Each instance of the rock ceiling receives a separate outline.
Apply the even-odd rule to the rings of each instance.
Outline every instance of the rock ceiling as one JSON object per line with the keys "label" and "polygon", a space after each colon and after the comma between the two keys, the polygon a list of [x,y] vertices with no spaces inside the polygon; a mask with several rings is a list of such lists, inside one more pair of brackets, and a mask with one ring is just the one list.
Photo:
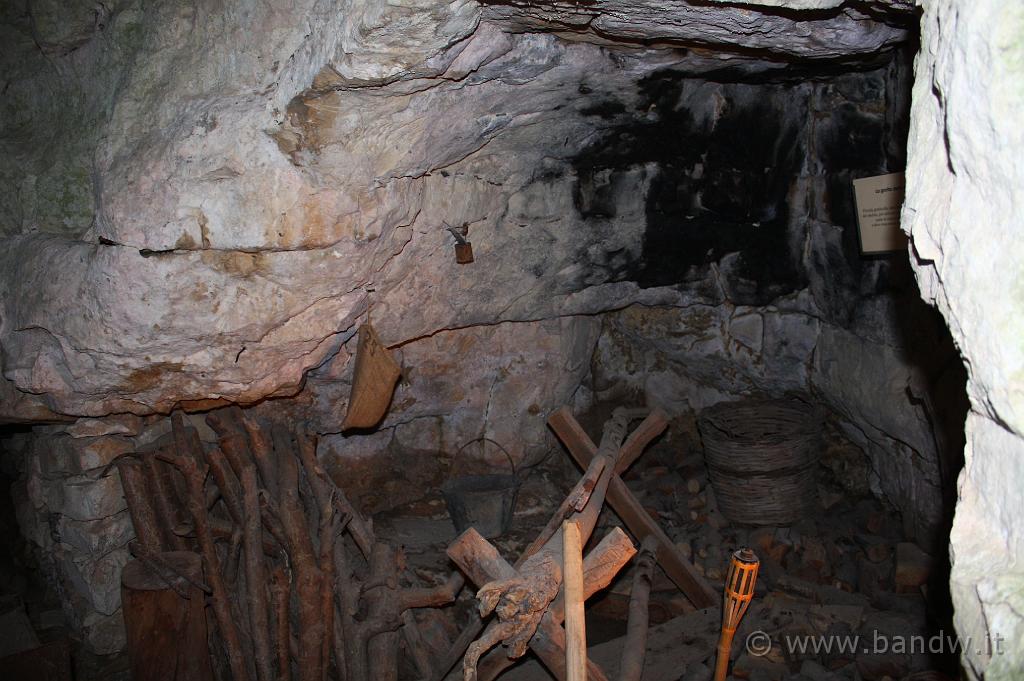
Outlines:
{"label": "rock ceiling", "polygon": [[[179,2],[143,9],[141,3],[121,0],[100,11],[59,2],[12,3],[0,18],[7,43],[0,137],[3,146],[0,273],[3,418],[11,420],[165,411],[181,401],[248,401],[297,391],[305,371],[337,353],[369,306],[388,342],[398,344],[448,328],[603,311],[638,301],[679,303],[680,292],[602,280],[581,272],[580,253],[618,238],[627,250],[637,235],[580,229],[578,222],[560,220],[572,195],[564,187],[538,191],[537,177],[553,175],[611,121],[592,113],[612,99],[629,108],[638,102],[638,82],[662,69],[688,73],[768,74],[794,63],[847,70],[906,40],[916,15],[908,2],[535,2],[297,2],[289,9],[230,1],[215,11]],[[458,269],[443,222],[467,225],[483,266]]]}

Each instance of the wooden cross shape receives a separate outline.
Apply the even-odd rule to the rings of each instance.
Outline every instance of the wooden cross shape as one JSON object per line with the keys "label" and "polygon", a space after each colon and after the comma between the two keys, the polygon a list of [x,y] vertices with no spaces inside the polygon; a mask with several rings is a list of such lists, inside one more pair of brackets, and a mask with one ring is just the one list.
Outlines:
{"label": "wooden cross shape", "polygon": [[[496,549],[473,528],[469,528],[450,545],[446,553],[478,587],[496,580],[515,578],[518,574],[515,568],[502,558]],[[620,528],[614,528],[584,559],[584,597],[586,598],[606,587],[618,572],[637,551],[628,537]],[[565,631],[561,625],[564,618],[564,603],[561,593],[549,607],[529,642],[529,646],[558,679],[565,679]],[[479,673],[482,678],[488,678],[505,667],[500,661],[502,657],[490,657],[490,662],[482,665]],[[588,663],[588,678],[592,681],[607,681],[607,677],[597,664]]]}
{"label": "wooden cross shape", "polygon": [[[698,610],[718,604],[719,597],[643,507],[619,476],[637,459],[653,436],[643,441],[643,447],[631,446],[635,437],[647,435],[642,430],[651,418],[650,416],[624,444],[607,491],[607,498],[613,509],[641,543],[650,535],[657,544],[656,557],[663,570]],[[567,407],[562,407],[549,417],[548,424],[567,448],[577,464],[586,470],[594,458],[598,448],[580,426]],[[661,414],[659,420],[665,424],[656,432],[661,433],[667,423],[663,414],[656,410],[651,415]]]}
{"label": "wooden cross shape", "polygon": [[[560,578],[547,573],[544,567],[530,566],[530,558],[561,544],[560,526],[563,520],[574,514],[588,517],[591,531],[606,494],[623,520],[640,539],[650,536],[657,545],[657,559],[697,608],[715,603],[715,594],[644,510],[618,477],[667,426],[667,417],[659,410],[654,410],[623,444],[626,419],[621,409],[606,426],[601,447],[596,447],[565,407],[549,419],[549,424],[584,470],[584,476],[565,499],[548,524],[515,565],[510,565],[500,557],[496,549],[474,530],[467,530],[448,548],[448,555],[482,591],[495,582],[522,582],[519,592],[557,588]],[[475,681],[478,673],[477,662],[481,652],[503,638],[514,647],[528,644],[558,679],[565,679],[565,632],[561,626],[565,614],[561,593],[547,607],[535,629],[525,628],[530,637],[526,642],[520,634],[509,634],[516,628],[492,622],[480,640],[471,646],[464,661],[465,679]],[[584,560],[584,598],[606,586],[635,552],[632,542],[616,527]],[[511,663],[507,657],[492,650],[480,666],[479,673],[482,679],[492,679]],[[469,627],[455,644],[443,666],[445,672],[462,653],[483,627],[482,621]],[[602,681],[607,678],[599,666],[588,664],[588,679]],[[522,574],[520,568],[529,569],[529,574]],[[512,657],[523,654],[519,649]],[[596,504],[590,504],[592,493]]]}

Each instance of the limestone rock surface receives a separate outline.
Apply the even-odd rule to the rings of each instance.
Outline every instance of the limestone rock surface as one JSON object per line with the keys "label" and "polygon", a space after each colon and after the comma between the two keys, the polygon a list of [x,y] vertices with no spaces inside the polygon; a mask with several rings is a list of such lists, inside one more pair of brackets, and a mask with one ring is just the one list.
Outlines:
{"label": "limestone rock surface", "polygon": [[959,499],[951,538],[952,588],[958,633],[974,642],[1003,640],[998,655],[990,645],[965,646],[965,667],[974,678],[1006,680],[1019,678],[1024,668],[1020,577],[1024,574],[1024,499],[1016,490],[1024,476],[1024,299],[1020,296],[1024,247],[1020,186],[1024,178],[1024,134],[1019,123],[1024,115],[1024,92],[1019,85],[1024,74],[1024,9],[986,0],[966,6],[950,0],[924,1],[923,35],[914,88],[904,225],[911,237],[915,269],[923,296],[942,311],[968,367],[971,410],[966,422],[966,464],[958,482]]}
{"label": "limestone rock surface", "polygon": [[[641,289],[614,273],[639,253],[642,216],[605,216],[582,232],[565,221],[569,163],[605,131],[635,114],[658,123],[652,76],[671,68],[674,78],[735,67],[763,73],[784,69],[786,62],[743,54],[750,48],[813,62],[817,57],[865,59],[905,38],[906,3],[878,3],[878,17],[807,2],[794,2],[786,12],[708,6],[596,3],[597,21],[610,36],[649,41],[654,20],[678,33],[682,45],[695,30],[727,51],[712,53],[570,43],[549,34],[528,33],[500,7],[472,2],[300,2],[287,8],[231,2],[215,8],[170,1],[151,8],[133,0],[94,5],[23,0],[6,5],[0,21],[9,46],[0,142],[7,152],[0,166],[0,230],[7,236],[0,266],[0,329],[6,420],[52,420],[67,416],[165,412],[175,403],[250,402],[298,391],[303,373],[337,353],[368,306],[381,310],[395,344],[456,326],[593,313],[634,302],[678,302],[685,294]],[[483,266],[455,269],[445,223],[468,225]],[[599,217],[614,197],[605,190],[610,171],[584,172],[583,211]],[[615,177],[611,191],[626,193],[647,188],[651,172],[639,162]]]}
{"label": "limestone rock surface", "polygon": [[[761,50],[775,55],[804,58],[842,58],[884,49],[907,38],[907,20],[911,15],[909,2],[901,1],[876,3],[888,10],[897,10],[890,25],[836,0],[777,0],[723,3],[719,6],[685,2],[601,0],[585,3],[554,0],[526,3],[488,2],[488,16],[530,27],[593,33],[604,37],[632,41],[663,41],[690,47],[716,47],[726,50]],[[758,11],[758,5],[782,8],[790,11],[776,12]]]}

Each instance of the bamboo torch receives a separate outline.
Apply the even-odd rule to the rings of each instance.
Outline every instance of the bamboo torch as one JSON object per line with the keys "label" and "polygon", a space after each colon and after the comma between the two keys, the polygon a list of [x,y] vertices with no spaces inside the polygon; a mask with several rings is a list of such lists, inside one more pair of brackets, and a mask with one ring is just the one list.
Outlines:
{"label": "bamboo torch", "polygon": [[753,597],[759,566],[759,559],[749,547],[734,551],[725,583],[722,627],[717,652],[717,660],[714,681],[724,681],[727,673],[732,643],[736,630],[747,610]]}

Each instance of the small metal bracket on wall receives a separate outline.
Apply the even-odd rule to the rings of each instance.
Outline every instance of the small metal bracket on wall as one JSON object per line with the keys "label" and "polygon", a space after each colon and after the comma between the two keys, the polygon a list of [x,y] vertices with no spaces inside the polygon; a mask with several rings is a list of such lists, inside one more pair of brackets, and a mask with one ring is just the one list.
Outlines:
{"label": "small metal bracket on wall", "polygon": [[474,260],[472,245],[466,238],[468,231],[468,224],[464,224],[461,231],[445,223],[444,224],[445,228],[451,233],[456,240],[455,251],[456,262],[459,264],[465,264],[472,263]]}

